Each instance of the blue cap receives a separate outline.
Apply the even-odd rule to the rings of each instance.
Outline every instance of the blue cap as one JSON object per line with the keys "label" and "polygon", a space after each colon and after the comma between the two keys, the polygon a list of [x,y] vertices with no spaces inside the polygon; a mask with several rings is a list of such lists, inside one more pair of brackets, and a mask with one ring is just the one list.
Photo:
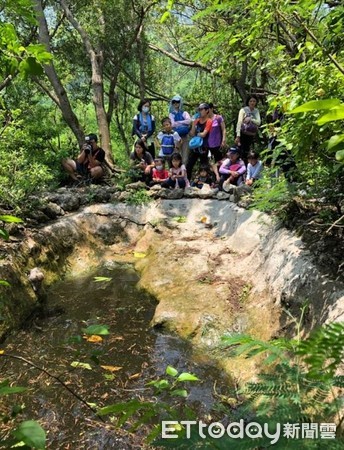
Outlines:
{"label": "blue cap", "polygon": [[180,95],[176,95],[171,99],[172,103],[173,101],[180,102],[181,102],[182,99]]}
{"label": "blue cap", "polygon": [[239,153],[239,148],[234,146],[232,147],[230,147],[227,151],[227,153]]}

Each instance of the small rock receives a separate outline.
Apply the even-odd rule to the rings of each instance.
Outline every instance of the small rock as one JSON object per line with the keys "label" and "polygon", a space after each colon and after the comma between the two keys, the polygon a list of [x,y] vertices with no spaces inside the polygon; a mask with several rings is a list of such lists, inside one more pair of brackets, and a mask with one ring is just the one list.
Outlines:
{"label": "small rock", "polygon": [[182,189],[168,189],[162,188],[159,192],[158,190],[158,194],[160,198],[169,199],[180,199],[182,198],[184,194],[184,190]]}
{"label": "small rock", "polygon": [[230,198],[230,194],[229,194],[225,192],[221,191],[216,194],[216,198],[219,200],[229,200]]}
{"label": "small rock", "polygon": [[123,202],[127,200],[131,197],[131,193],[126,191],[122,191],[124,192],[121,192],[118,198],[119,201]]}
{"label": "small rock", "polygon": [[59,216],[63,216],[65,213],[63,209],[58,205],[56,203],[50,202],[43,208],[44,215],[45,213],[49,218],[54,219],[55,219]]}
{"label": "small rock", "polygon": [[131,190],[135,190],[144,189],[148,186],[143,182],[141,181],[137,181],[139,182],[130,183],[126,185],[126,189]]}
{"label": "small rock", "polygon": [[153,185],[150,189],[150,190],[155,191],[153,190],[157,191],[162,189],[162,186],[159,184],[155,184],[157,185]]}

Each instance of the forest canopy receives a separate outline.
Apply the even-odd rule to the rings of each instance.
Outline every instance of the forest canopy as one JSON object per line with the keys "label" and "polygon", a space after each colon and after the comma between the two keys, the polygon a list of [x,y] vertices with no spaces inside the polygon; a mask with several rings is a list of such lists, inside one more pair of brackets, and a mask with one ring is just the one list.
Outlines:
{"label": "forest canopy", "polygon": [[[342,1],[286,0],[261,1],[257,0],[179,1],[120,0],[116,2],[83,0],[42,1],[38,0],[1,0],[0,31],[1,46],[0,89],[1,140],[0,207],[17,209],[32,191],[57,187],[65,178],[60,163],[63,157],[76,155],[88,132],[98,133],[110,165],[125,167],[133,144],[131,133],[132,119],[142,98],[149,98],[156,118],[160,119],[167,114],[169,99],[179,93],[184,99],[185,106],[192,114],[200,101],[212,101],[225,119],[227,127],[227,145],[233,144],[235,122],[240,108],[248,95],[257,95],[262,119],[258,148],[264,157],[268,135],[267,116],[278,110],[284,120],[278,130],[281,146],[291,152],[297,164],[299,186],[308,198],[317,199],[329,206],[326,221],[332,223],[342,215],[344,140],[343,128],[344,112],[343,96],[344,80],[344,6]],[[258,206],[266,210],[295,197],[295,192],[284,181],[269,184],[255,194]]]}

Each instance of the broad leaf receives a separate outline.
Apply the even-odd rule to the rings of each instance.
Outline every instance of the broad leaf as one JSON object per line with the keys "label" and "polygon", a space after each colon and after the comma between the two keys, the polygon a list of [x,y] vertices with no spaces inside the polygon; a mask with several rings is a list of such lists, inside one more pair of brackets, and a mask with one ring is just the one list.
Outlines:
{"label": "broad leaf", "polygon": [[12,433],[17,439],[23,442],[28,446],[35,449],[44,449],[46,442],[46,436],[45,432],[38,422],[34,421],[23,421]]}
{"label": "broad leaf", "polygon": [[0,383],[0,396],[2,396],[19,393],[23,392],[27,390],[25,387],[13,386],[14,387],[9,386],[9,382],[10,381],[6,380]]}
{"label": "broad leaf", "polygon": [[340,162],[343,162],[344,160],[344,150],[339,150],[341,151],[337,151],[336,155],[336,159]]}
{"label": "broad leaf", "polygon": [[85,329],[82,329],[83,332],[88,335],[108,335],[110,334],[107,325],[91,325]]}
{"label": "broad leaf", "polygon": [[10,282],[9,284],[8,282],[4,280],[0,280],[0,285],[6,286],[10,286]]}
{"label": "broad leaf", "polygon": [[0,229],[0,238],[5,239],[3,240],[8,240],[9,238],[9,234],[6,230],[2,229]]}
{"label": "broad leaf", "polygon": [[[341,148],[344,144],[342,144],[344,141],[344,134],[339,134],[341,135],[336,135],[332,136],[328,142],[327,147],[328,150],[334,150],[337,146],[341,146]],[[340,145],[341,144],[343,145]]]}
{"label": "broad leaf", "polygon": [[318,125],[322,125],[326,123],[339,120],[343,120],[344,118],[344,104],[340,106],[330,110],[330,111],[318,119],[317,122]]}
{"label": "broad leaf", "polygon": [[0,215],[0,221],[2,221],[10,223],[21,223],[23,222],[22,219],[19,218],[11,215]]}
{"label": "broad leaf", "polygon": [[186,372],[182,373],[178,376],[178,381],[199,381],[199,380],[196,376]]}
{"label": "broad leaf", "polygon": [[340,105],[340,103],[341,103],[339,99],[327,99],[325,100],[317,100],[311,101],[297,107],[291,111],[289,111],[289,114],[293,114],[305,112],[310,111],[323,110],[330,109],[336,106]]}
{"label": "broad leaf", "polygon": [[115,366],[101,365],[100,367],[111,372],[113,372],[121,370],[124,367],[120,366]]}
{"label": "broad leaf", "polygon": [[92,368],[89,363],[84,363],[77,361],[73,361],[71,364],[72,367],[77,368],[81,368],[89,370],[92,370]]}
{"label": "broad leaf", "polygon": [[141,402],[138,400],[134,399],[127,402],[114,404],[104,407],[98,410],[97,413],[99,415],[104,415],[116,413],[129,413],[127,412],[133,413],[141,409],[152,406],[152,404],[147,402]]}
{"label": "broad leaf", "polygon": [[173,396],[179,396],[185,398],[188,396],[188,392],[184,389],[177,389],[172,391],[169,393]]}
{"label": "broad leaf", "polygon": [[169,365],[170,366],[167,366],[166,370],[166,374],[167,374],[174,377],[178,375],[178,371],[176,369]]}
{"label": "broad leaf", "polygon": [[22,61],[19,65],[19,70],[22,74],[26,76],[29,75],[34,75],[38,76],[43,74],[43,67],[37,62],[35,58],[31,57],[28,57],[28,58]]}

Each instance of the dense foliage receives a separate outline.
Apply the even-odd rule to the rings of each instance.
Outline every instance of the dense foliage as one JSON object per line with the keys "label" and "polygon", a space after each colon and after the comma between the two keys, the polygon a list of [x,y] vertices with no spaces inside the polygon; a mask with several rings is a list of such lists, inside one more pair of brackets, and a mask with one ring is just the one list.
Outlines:
{"label": "dense foliage", "polygon": [[[325,209],[323,225],[330,225],[342,216],[343,158],[344,141],[341,132],[343,115],[335,104],[329,111],[331,121],[316,121],[323,112],[316,105],[312,111],[290,115],[291,111],[308,101],[336,99],[341,103],[344,84],[344,63],[342,30],[344,18],[343,2],[306,0],[296,2],[287,0],[237,2],[233,0],[193,2],[177,2],[170,0],[164,4],[144,0],[112,4],[93,0],[49,2],[23,0],[19,2],[2,2],[1,29],[2,46],[0,92],[1,138],[0,203],[6,207],[17,208],[29,194],[40,189],[57,186],[64,177],[59,162],[63,156],[76,154],[85,132],[94,131],[99,132],[110,163],[114,157],[116,164],[125,163],[132,145],[131,121],[139,99],[145,97],[153,99],[153,112],[159,119],[167,113],[167,100],[177,92],[184,96],[186,108],[192,113],[199,101],[206,99],[217,104],[227,123],[227,143],[232,145],[237,112],[248,94],[257,94],[263,119],[258,146],[264,156],[269,132],[265,117],[277,109],[283,119],[277,130],[280,144],[275,151],[273,173],[278,165],[278,153],[287,149],[295,159],[298,171],[297,186],[291,186],[281,177],[272,181],[270,174],[256,192],[254,205],[264,210],[289,211],[286,207],[292,200],[303,203],[311,199],[315,216]],[[341,219],[331,231],[340,232],[342,224]]]}
{"label": "dense foliage", "polygon": [[[125,164],[132,145],[131,124],[139,100],[145,97],[152,99],[154,114],[159,118],[166,116],[168,100],[177,92],[184,97],[186,107],[191,113],[201,100],[213,101],[226,119],[229,145],[234,141],[234,127],[238,111],[248,94],[257,94],[263,122],[257,146],[264,155],[270,130],[266,123],[267,116],[278,109],[280,120],[274,125],[280,142],[273,156],[273,164],[254,196],[254,207],[277,212],[285,220],[296,212],[307,217],[307,224],[340,237],[343,227],[344,166],[343,162],[344,78],[344,5],[342,1],[306,0],[218,0],[184,1],[124,0],[113,2],[98,0],[43,1],[39,0],[0,0],[0,205],[1,209],[20,209],[28,195],[45,188],[56,188],[64,177],[59,164],[62,156],[75,156],[86,132],[99,132],[109,162],[114,158],[116,164]],[[277,345],[279,361],[275,371],[282,395],[266,376],[249,386],[251,394],[259,395],[268,390],[271,395],[260,404],[260,412],[267,410],[267,403],[280,412],[288,411],[310,419],[332,413],[338,401],[329,403],[326,396],[338,380],[335,375],[314,364],[325,359],[315,351],[330,336],[337,338],[342,329],[327,328],[319,338],[321,342],[309,341],[311,347],[291,343],[285,347]],[[278,154],[286,148],[297,164],[297,176],[291,184],[278,170]],[[286,367],[282,360],[290,355],[302,363]],[[134,202],[144,203],[147,197],[139,193]],[[296,386],[298,391],[290,390],[285,398],[284,386]],[[313,385],[314,372],[322,374]],[[305,347],[313,359],[306,358]]]}

